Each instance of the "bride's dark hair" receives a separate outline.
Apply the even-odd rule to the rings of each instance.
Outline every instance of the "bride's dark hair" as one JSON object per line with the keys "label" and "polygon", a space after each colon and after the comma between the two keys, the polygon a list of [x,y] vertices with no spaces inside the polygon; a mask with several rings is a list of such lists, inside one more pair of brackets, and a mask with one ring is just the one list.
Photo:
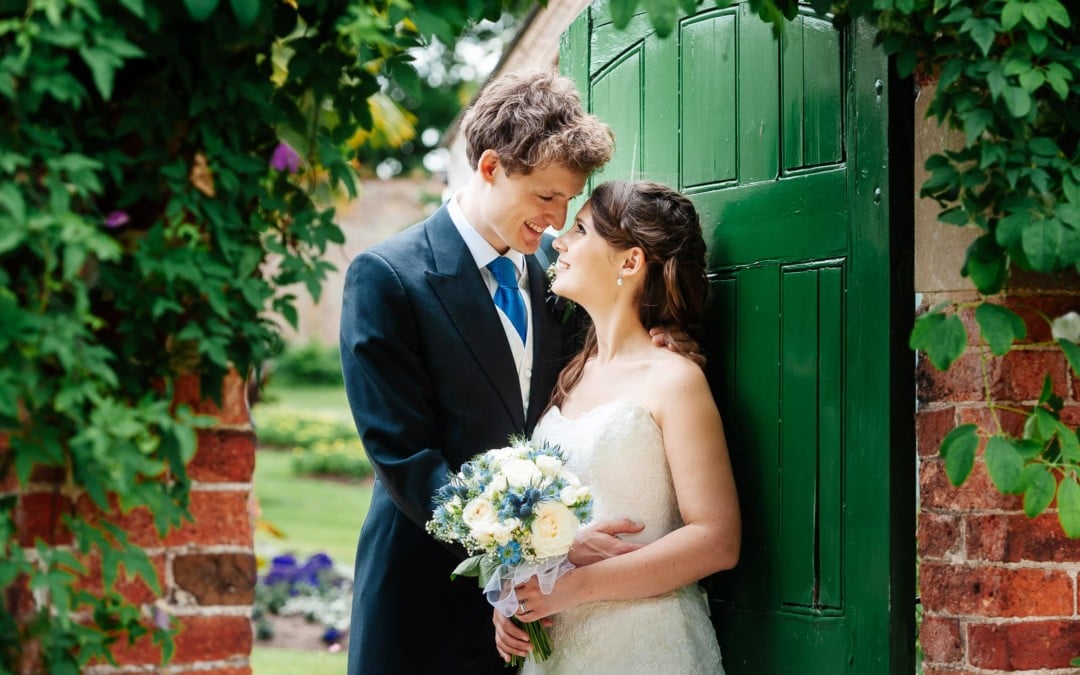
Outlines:
{"label": "bride's dark hair", "polygon": [[[707,294],[706,249],[698,214],[692,202],[682,194],[662,184],[646,181],[608,181],[596,187],[589,198],[594,232],[619,251],[639,246],[645,254],[645,280],[637,301],[640,321],[647,331],[658,326],[681,330],[695,338]],[[560,374],[550,405],[561,405],[569,392],[582,376],[586,362],[598,352],[595,329],[590,325],[582,351],[571,360]]]}

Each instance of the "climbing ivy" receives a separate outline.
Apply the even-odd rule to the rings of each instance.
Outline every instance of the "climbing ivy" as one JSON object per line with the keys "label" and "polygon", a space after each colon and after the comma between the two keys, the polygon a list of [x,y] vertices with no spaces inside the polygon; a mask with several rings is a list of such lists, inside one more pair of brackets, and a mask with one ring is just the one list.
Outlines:
{"label": "climbing ivy", "polygon": [[[411,88],[418,80],[406,49],[437,37],[450,44],[471,17],[497,18],[508,1],[474,0],[452,9],[435,0],[348,2],[341,0],[119,0],[0,0],[0,366],[0,477],[18,485],[0,500],[0,672],[78,673],[91,659],[111,663],[113,646],[150,634],[168,660],[174,631],[162,608],[133,606],[116,589],[119,567],[160,594],[160,584],[145,554],[118,528],[88,516],[88,508],[67,508],[45,541],[27,542],[16,526],[25,495],[63,477],[52,496],[59,505],[88,501],[101,511],[146,509],[161,535],[190,518],[187,464],[196,450],[196,430],[214,422],[174,402],[175,384],[184,374],[198,374],[204,394],[217,395],[229,370],[245,376],[278,348],[277,314],[296,324],[295,286],[317,296],[329,264],[321,258],[328,244],[343,241],[330,209],[311,199],[316,184],[353,190],[355,137],[373,124],[369,104],[384,77]],[[104,589],[94,593],[75,583],[92,557],[102,561]]]}

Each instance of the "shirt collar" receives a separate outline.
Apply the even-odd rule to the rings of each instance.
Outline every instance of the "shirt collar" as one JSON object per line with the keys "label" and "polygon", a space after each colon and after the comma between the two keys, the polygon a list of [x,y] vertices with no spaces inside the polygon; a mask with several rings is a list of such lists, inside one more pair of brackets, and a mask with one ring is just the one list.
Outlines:
{"label": "shirt collar", "polygon": [[[479,268],[484,268],[500,254],[475,228],[463,213],[459,203],[460,193],[457,193],[448,200],[447,207],[450,218],[457,229]],[[510,248],[504,256],[513,261],[519,280],[525,272],[525,256],[520,252]]]}

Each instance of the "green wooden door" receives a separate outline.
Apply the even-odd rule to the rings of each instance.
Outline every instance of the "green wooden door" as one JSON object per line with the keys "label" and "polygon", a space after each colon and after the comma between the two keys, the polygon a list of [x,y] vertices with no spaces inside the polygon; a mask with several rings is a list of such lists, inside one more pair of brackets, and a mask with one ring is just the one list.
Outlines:
{"label": "green wooden door", "polygon": [[910,311],[911,291],[889,280],[897,251],[889,233],[887,64],[862,26],[840,32],[808,10],[787,27],[781,40],[743,4],[683,17],[672,37],[657,39],[643,13],[621,32],[595,3],[564,35],[561,64],[587,95],[592,110],[616,131],[617,155],[595,180],[644,178],[662,181],[692,195],[702,214],[708,242],[712,299],[706,327],[711,380],[724,417],[739,488],[744,521],[743,555],[737,569],[710,580],[713,614],[730,675],[881,673],[913,673],[913,474],[903,425],[905,396],[889,396],[896,357],[896,303]]}

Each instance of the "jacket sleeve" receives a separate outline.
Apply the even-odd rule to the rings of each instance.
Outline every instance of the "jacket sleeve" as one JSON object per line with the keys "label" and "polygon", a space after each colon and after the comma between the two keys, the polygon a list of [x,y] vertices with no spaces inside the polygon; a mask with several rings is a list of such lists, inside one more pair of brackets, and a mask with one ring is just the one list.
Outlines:
{"label": "jacket sleeve", "polygon": [[431,516],[434,492],[447,481],[448,465],[442,451],[431,447],[439,436],[433,419],[431,377],[421,355],[420,334],[415,312],[396,271],[385,259],[374,253],[364,251],[353,260],[347,272],[344,289],[340,333],[341,358],[347,396],[357,429],[377,476],[398,508],[421,528]]}

